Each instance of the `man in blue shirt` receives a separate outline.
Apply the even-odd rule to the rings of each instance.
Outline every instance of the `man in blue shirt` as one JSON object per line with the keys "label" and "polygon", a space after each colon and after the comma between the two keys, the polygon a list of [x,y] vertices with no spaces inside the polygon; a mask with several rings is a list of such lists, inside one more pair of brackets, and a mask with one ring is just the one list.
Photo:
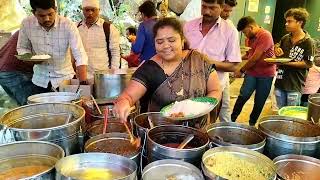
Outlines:
{"label": "man in blue shirt", "polygon": [[139,25],[138,29],[137,36],[136,40],[132,46],[132,52],[136,54],[140,54],[140,62],[145,61],[143,60],[148,60],[156,54],[154,39],[153,28],[157,21],[156,8],[153,2],[151,1],[146,1],[140,6],[139,7],[139,11],[141,14],[141,19],[144,21]]}

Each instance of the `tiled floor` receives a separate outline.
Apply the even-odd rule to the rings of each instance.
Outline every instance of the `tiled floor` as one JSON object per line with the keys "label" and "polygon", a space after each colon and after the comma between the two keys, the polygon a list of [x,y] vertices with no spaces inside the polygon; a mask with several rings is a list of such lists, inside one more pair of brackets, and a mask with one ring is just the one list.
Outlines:
{"label": "tiled floor", "polygon": [[[232,112],[233,107],[239,94],[240,89],[243,82],[243,78],[237,78],[231,83],[230,88],[230,96],[231,100],[230,104],[231,112]],[[247,102],[243,108],[242,111],[237,120],[237,122],[245,123],[248,124],[250,114],[252,110],[254,103],[254,93],[249,100]],[[272,111],[271,102],[271,96],[269,96],[264,107],[259,119],[262,117],[269,115],[276,114],[276,111]]]}

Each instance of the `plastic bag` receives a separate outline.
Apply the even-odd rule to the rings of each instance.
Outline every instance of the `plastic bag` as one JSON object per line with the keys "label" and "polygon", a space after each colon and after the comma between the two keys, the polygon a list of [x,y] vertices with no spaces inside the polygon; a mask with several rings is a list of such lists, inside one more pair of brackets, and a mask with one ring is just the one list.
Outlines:
{"label": "plastic bag", "polygon": [[0,144],[4,144],[12,142],[15,142],[15,139],[13,134],[11,130],[6,126],[2,126],[2,129],[0,131]]}

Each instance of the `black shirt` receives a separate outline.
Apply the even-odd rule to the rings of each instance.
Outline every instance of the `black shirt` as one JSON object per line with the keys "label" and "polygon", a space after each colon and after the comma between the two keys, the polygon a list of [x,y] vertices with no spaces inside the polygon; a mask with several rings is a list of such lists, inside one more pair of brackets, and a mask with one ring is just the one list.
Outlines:
{"label": "black shirt", "polygon": [[141,112],[147,112],[148,110],[148,105],[149,101],[154,93],[157,89],[167,78],[167,76],[163,70],[156,62],[152,60],[147,60],[143,65],[137,69],[135,73],[133,74],[132,79],[139,82],[144,85],[147,89],[147,91],[144,96],[140,99]]}
{"label": "black shirt", "polygon": [[[291,38],[291,34],[286,34],[288,35],[283,36],[280,42],[280,47],[284,53],[283,58],[289,58],[293,59],[293,61],[297,62],[301,61],[305,61],[305,64],[312,65],[314,57],[314,48],[313,41],[310,36],[306,32],[306,36],[301,40],[295,44],[292,43]],[[287,66],[282,66],[278,66],[278,71],[277,78],[275,83],[275,87],[286,91],[290,91],[301,92],[308,72],[307,68],[301,69],[303,68],[298,68]]]}

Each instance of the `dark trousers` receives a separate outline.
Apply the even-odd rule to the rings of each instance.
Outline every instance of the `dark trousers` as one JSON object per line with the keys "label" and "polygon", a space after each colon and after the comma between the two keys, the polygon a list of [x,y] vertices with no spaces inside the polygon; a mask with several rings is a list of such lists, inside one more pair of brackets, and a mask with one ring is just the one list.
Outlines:
{"label": "dark trousers", "polygon": [[[32,92],[33,94],[37,94],[44,93],[53,92],[53,88],[51,83],[50,81],[47,88],[44,88],[36,85],[34,85]],[[56,91],[58,91],[58,88],[56,88]]]}
{"label": "dark trousers", "polygon": [[247,102],[255,90],[254,106],[250,116],[249,124],[254,125],[259,117],[270,92],[271,87],[272,85],[273,77],[254,77],[249,75],[245,75],[243,84],[242,85],[240,90],[240,94],[237,99],[233,109],[233,111],[231,115],[231,119],[234,123],[241,112],[241,111],[246,102]]}
{"label": "dark trousers", "polygon": [[27,103],[27,98],[32,95],[32,90],[34,86],[31,80],[33,74],[29,73],[24,73],[16,71],[12,71],[14,72],[0,72],[0,84],[7,94],[16,101],[18,105],[26,105]]}

